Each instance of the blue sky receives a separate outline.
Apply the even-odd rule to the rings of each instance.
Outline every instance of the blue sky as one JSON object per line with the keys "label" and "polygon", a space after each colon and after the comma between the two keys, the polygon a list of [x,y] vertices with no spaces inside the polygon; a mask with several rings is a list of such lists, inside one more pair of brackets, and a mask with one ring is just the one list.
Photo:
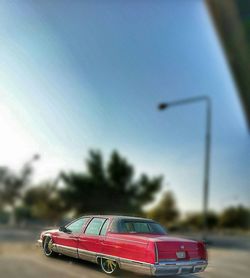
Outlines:
{"label": "blue sky", "polygon": [[0,121],[2,128],[0,142],[1,164],[17,167],[35,152],[41,153],[42,159],[37,165],[37,179],[54,176],[59,169],[84,169],[83,161],[86,157],[89,148],[99,148],[107,156],[113,149],[117,149],[135,165],[138,173],[145,172],[154,175],[161,174],[165,176],[165,188],[173,190],[176,195],[179,207],[186,211],[200,209],[202,202],[203,160],[204,154],[205,108],[203,104],[196,104],[184,107],[177,107],[160,114],[155,108],[159,101],[176,99],[198,95],[209,95],[213,102],[213,124],[210,208],[220,209],[230,204],[249,203],[250,159],[250,142],[245,120],[234,84],[217,37],[203,1],[199,0],[179,1],[114,1],[45,1],[27,1],[0,1]]}

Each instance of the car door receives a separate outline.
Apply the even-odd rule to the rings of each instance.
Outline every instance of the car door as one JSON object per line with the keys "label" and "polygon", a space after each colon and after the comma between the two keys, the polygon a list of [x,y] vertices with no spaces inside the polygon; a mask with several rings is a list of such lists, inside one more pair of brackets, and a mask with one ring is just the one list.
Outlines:
{"label": "car door", "polygon": [[99,217],[95,217],[93,218],[92,218],[85,230],[84,234],[80,235],[79,237],[78,246],[78,250],[79,258],[95,262],[98,253],[99,255],[102,251],[102,246],[104,238],[103,229],[107,226],[109,222],[108,218]]}
{"label": "car door", "polygon": [[88,222],[90,218],[86,217],[83,217],[76,220],[65,226],[67,228],[68,232],[59,231],[53,240],[57,247],[58,252],[68,256],[78,258],[78,254],[77,250],[78,246],[78,240],[79,236],[83,231],[85,226]]}

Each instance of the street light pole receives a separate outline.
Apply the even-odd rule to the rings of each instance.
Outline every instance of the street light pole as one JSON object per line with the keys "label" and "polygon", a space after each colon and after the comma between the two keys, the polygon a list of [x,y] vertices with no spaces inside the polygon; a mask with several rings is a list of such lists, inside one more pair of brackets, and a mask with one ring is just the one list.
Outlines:
{"label": "street light pole", "polygon": [[191,104],[195,102],[200,102],[202,101],[206,103],[206,124],[205,147],[204,170],[204,175],[203,196],[203,238],[205,241],[207,237],[208,221],[207,222],[208,214],[208,202],[209,188],[210,166],[211,141],[211,134],[212,112],[212,104],[211,99],[207,96],[197,96],[199,97],[194,97],[168,102],[160,103],[157,108],[161,111],[174,106]]}

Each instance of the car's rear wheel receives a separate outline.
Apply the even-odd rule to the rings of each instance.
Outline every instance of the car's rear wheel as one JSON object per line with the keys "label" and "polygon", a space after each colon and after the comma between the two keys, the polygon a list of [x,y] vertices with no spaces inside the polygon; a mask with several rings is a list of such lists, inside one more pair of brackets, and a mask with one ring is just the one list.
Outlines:
{"label": "car's rear wheel", "polygon": [[43,246],[44,254],[48,257],[52,257],[56,255],[56,254],[53,250],[53,242],[51,238],[50,237],[46,237],[44,241]]}
{"label": "car's rear wheel", "polygon": [[105,258],[101,258],[100,262],[102,270],[107,274],[112,275],[117,274],[118,270],[119,272],[119,267],[116,261],[109,259]]}

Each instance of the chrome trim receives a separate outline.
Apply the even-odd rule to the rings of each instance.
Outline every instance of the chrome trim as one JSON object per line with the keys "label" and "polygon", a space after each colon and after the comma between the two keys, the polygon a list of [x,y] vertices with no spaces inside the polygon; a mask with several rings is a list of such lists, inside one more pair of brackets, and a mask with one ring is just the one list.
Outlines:
{"label": "chrome trim", "polygon": [[176,275],[181,274],[188,274],[200,272],[204,271],[206,269],[208,262],[205,260],[196,260],[191,261],[178,261],[172,262],[174,261],[168,261],[162,262],[158,264],[153,265],[151,271],[152,271],[151,275],[158,276]]}
{"label": "chrome trim", "polygon": [[96,263],[97,263],[97,253],[91,251],[80,249],[78,249],[78,257],[81,259],[89,261]]}
{"label": "chrome trim", "polygon": [[157,243],[155,241],[154,246],[155,244],[155,260],[157,264],[159,261],[159,256]]}
{"label": "chrome trim", "polygon": [[194,265],[207,263],[207,261],[205,260],[196,260],[180,261],[166,261],[168,260],[164,261],[163,263],[163,261],[158,264],[159,265],[161,266],[168,265],[181,266]]}
{"label": "chrome trim", "polygon": [[123,241],[137,243],[143,245],[148,245],[148,243],[146,243],[134,240],[128,239],[119,238],[107,236],[109,237],[106,238],[111,239]]}
{"label": "chrome trim", "polygon": [[138,274],[151,275],[151,265],[146,263],[141,263],[135,262],[128,260],[121,260],[119,265],[121,269],[138,273]]}
{"label": "chrome trim", "polygon": [[69,251],[76,252],[77,250],[77,248],[66,246],[64,245],[54,244],[57,248],[61,248],[65,249]]}
{"label": "chrome trim", "polygon": [[[120,268],[130,270],[128,269],[132,268],[127,265],[133,265],[137,266],[141,269],[143,267],[147,267],[147,269],[150,269],[150,264],[148,263],[143,262],[124,258],[110,255],[103,253],[99,253],[87,250],[82,249],[78,249],[78,252],[79,258],[93,262],[98,263],[98,259],[100,258],[104,258],[113,260],[117,262]],[[139,271],[140,273],[144,273],[145,275],[145,271]]]}
{"label": "chrome trim", "polygon": [[[55,243],[52,250],[56,252],[61,253],[68,256],[76,258],[78,258],[78,252],[77,248],[67,246],[56,244]],[[55,248],[56,250],[53,249]]]}
{"label": "chrome trim", "polygon": [[78,249],[78,253],[81,254],[86,254],[90,256],[93,255],[91,256],[96,256],[96,260],[95,260],[97,263],[97,259],[103,257],[108,259],[112,259],[117,261],[119,264],[122,260],[123,261],[139,264],[150,265],[150,263],[147,263],[140,261],[133,260],[120,257],[109,255],[104,253],[100,253],[87,250],[82,249]]}
{"label": "chrome trim", "polygon": [[151,264],[149,263],[144,262],[140,261],[133,260],[125,258],[114,256],[109,255],[100,253],[100,254],[97,255],[97,257],[105,257],[111,259],[116,260],[119,264],[126,263],[132,264],[140,266],[151,266]]}

